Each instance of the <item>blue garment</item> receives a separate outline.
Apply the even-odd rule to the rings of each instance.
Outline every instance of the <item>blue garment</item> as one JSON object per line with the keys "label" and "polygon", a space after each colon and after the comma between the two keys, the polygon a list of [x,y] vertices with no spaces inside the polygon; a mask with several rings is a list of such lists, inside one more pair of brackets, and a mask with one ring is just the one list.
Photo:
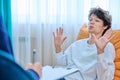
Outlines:
{"label": "blue garment", "polygon": [[2,50],[8,53],[13,56],[13,51],[11,41],[8,33],[6,28],[2,19],[2,16],[0,14],[0,50]]}
{"label": "blue garment", "polygon": [[21,67],[14,61],[16,60],[13,60],[13,56],[12,56],[5,52],[1,50],[0,51],[0,80],[39,80],[29,74]]}
{"label": "blue garment", "polygon": [[[14,55],[11,41],[8,33],[4,23],[1,15],[0,16],[0,50],[5,52],[7,52],[3,54],[10,54],[11,57],[12,55],[14,61]],[[35,80],[39,80],[39,77],[37,73],[31,69],[30,70],[26,70],[26,74],[27,73],[33,77],[34,79]],[[0,52],[0,54],[1,54],[1,53]],[[16,64],[17,64],[17,63],[16,62]],[[16,65],[16,67],[17,67],[17,66]],[[13,74],[13,76],[14,76],[14,75]],[[0,78],[0,80],[1,80],[1,79]]]}
{"label": "blue garment", "polygon": [[35,79],[33,80],[39,80],[40,77],[38,75],[34,70],[30,69],[27,69],[29,70],[25,70]]}
{"label": "blue garment", "polygon": [[62,79],[58,79],[61,80],[65,80],[65,78],[60,78]]}

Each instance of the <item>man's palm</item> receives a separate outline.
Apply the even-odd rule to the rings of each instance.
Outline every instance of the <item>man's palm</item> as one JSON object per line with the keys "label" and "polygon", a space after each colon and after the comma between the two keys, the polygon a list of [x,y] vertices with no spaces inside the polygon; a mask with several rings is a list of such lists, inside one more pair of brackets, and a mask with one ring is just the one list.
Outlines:
{"label": "man's palm", "polygon": [[93,33],[92,36],[93,38],[97,47],[98,52],[100,53],[104,52],[104,49],[107,43],[110,41],[112,33],[112,29],[107,30],[106,32],[101,38],[97,39],[95,35]]}
{"label": "man's palm", "polygon": [[68,37],[63,37],[63,28],[60,27],[59,29],[56,29],[56,34],[53,32],[54,39],[54,43],[56,50],[59,46],[60,49],[63,43],[66,39]]}

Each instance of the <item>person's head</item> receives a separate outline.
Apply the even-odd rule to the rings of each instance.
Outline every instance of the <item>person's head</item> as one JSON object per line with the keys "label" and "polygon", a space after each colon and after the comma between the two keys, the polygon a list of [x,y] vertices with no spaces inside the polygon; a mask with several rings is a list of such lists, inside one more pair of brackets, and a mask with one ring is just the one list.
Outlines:
{"label": "person's head", "polygon": [[91,8],[90,12],[88,16],[89,22],[89,29],[88,27],[89,33],[100,34],[102,37],[106,31],[110,28],[111,28],[111,20],[112,22],[111,16],[108,11],[106,11],[100,8]]}

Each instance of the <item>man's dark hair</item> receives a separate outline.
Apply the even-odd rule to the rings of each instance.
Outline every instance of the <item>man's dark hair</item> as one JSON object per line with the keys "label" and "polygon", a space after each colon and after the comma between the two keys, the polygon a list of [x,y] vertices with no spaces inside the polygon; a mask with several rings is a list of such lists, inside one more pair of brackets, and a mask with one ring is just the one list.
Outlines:
{"label": "man's dark hair", "polygon": [[99,19],[103,20],[103,25],[105,26],[109,26],[103,31],[102,36],[103,36],[106,31],[110,28],[111,28],[111,24],[112,18],[108,11],[106,11],[100,8],[100,7],[98,8],[91,8],[90,12],[88,16],[88,19],[90,19],[90,17],[92,14],[96,15]]}

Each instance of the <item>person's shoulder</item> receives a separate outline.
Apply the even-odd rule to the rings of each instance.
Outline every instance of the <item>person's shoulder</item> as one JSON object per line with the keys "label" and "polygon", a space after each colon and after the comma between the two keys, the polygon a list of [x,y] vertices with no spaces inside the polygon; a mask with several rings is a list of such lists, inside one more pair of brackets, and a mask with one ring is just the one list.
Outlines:
{"label": "person's shoulder", "polygon": [[108,42],[105,48],[108,49],[114,48],[114,45],[110,42]]}
{"label": "person's shoulder", "polygon": [[113,43],[109,42],[108,41],[107,46],[114,46]]}

